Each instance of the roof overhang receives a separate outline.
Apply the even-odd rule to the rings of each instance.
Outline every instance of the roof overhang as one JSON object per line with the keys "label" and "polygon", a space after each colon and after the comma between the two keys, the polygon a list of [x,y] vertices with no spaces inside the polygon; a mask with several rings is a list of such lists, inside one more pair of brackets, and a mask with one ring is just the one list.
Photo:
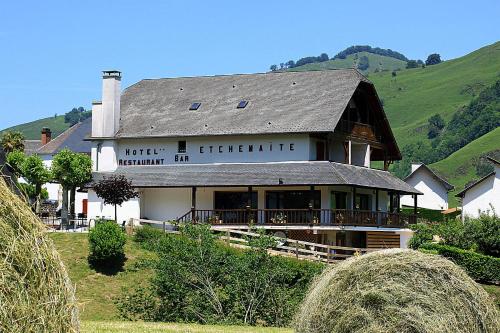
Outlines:
{"label": "roof overhang", "polygon": [[260,187],[283,186],[346,186],[362,188],[377,189],[395,192],[402,194],[423,194],[403,181],[386,171],[332,162],[307,162],[255,163],[193,164],[157,166],[126,166],[120,167],[114,172],[102,172],[94,173],[94,181],[98,181],[104,177],[112,175],[123,175],[132,182],[133,187],[156,188],[197,187],[245,187],[249,186]]}

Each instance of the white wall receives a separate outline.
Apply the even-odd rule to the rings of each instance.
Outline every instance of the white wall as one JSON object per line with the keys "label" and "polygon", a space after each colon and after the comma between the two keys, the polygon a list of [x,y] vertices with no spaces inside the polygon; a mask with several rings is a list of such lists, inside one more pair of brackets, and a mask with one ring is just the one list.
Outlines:
{"label": "white wall", "polygon": [[92,145],[91,151],[91,155],[93,171],[100,171],[104,172],[116,170],[117,166],[117,159],[116,155],[117,147],[117,142],[112,140],[103,140],[101,141],[94,141]]}
{"label": "white wall", "polygon": [[463,212],[462,210],[463,216],[475,217],[479,217],[479,211],[491,213],[491,207],[492,205],[497,215],[500,214],[500,168],[496,166],[496,174],[489,177],[467,191],[464,196],[462,206]]}
{"label": "white wall", "polygon": [[191,209],[191,188],[160,188],[156,189],[150,188],[152,189],[143,189],[141,197],[141,206],[143,211],[140,214],[142,218],[159,221],[175,220],[176,218],[180,217]]}
{"label": "white wall", "polygon": [[[441,182],[434,178],[426,169],[420,168],[407,179],[406,182],[413,187],[423,193],[423,195],[419,195],[417,202],[418,207],[437,210],[443,210],[448,209],[448,194],[446,189]],[[413,199],[411,195],[406,195],[401,197],[401,204],[404,205],[413,207],[414,203]]]}
{"label": "white wall", "polygon": [[[88,219],[92,219],[104,217],[105,218],[114,219],[114,206],[110,205],[104,205],[100,198],[98,198],[95,192],[89,189],[88,196]],[[122,206],[118,206],[117,213],[117,219],[120,224],[123,221],[128,221],[131,217],[136,219],[140,218],[140,198],[136,198],[124,203]]]}

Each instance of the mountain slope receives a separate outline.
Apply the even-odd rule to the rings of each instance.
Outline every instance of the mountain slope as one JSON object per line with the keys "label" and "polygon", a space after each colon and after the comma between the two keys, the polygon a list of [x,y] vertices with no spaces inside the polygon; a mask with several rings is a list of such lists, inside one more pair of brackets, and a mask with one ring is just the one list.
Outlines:
{"label": "mountain slope", "polygon": [[475,165],[479,156],[496,151],[500,151],[500,127],[473,141],[464,147],[442,160],[431,165],[431,167],[447,178],[455,187],[455,191],[451,192],[450,191],[449,200],[450,207],[455,206],[458,202],[454,195],[462,190],[467,183],[474,179],[479,179],[480,177],[476,175],[475,169]]}
{"label": "mountain slope", "polygon": [[398,71],[396,77],[392,77],[391,72],[374,73],[369,75],[369,79],[374,83],[381,99],[400,148],[408,144],[421,140],[427,140],[427,119],[434,114],[440,114],[447,122],[457,109],[469,103],[478,92],[500,79],[500,42],[497,43],[484,47],[463,57],[451,60],[435,65],[421,68]]}
{"label": "mountain slope", "polygon": [[289,71],[298,71],[321,70],[327,69],[350,68],[356,68],[360,58],[363,56],[367,57],[369,61],[369,67],[365,70],[359,70],[364,74],[376,72],[376,70],[381,71],[388,71],[392,72],[394,70],[403,69],[407,66],[405,61],[386,56],[365,52],[360,52],[358,53],[349,55],[344,59],[336,59],[327,61],[308,64],[301,66],[290,68]]}
{"label": "mountain slope", "polygon": [[27,139],[32,140],[36,140],[40,139],[41,135],[41,130],[43,127],[47,127],[51,129],[53,138],[60,134],[68,128],[69,128],[69,124],[64,122],[64,116],[63,116],[51,117],[45,118],[30,122],[18,125],[2,130],[0,134],[6,131],[19,131],[23,133]]}

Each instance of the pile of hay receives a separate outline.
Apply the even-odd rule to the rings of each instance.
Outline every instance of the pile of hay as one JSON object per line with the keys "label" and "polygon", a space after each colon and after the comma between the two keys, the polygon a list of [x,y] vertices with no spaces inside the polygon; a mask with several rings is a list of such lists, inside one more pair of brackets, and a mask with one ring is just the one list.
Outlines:
{"label": "pile of hay", "polygon": [[78,315],[73,288],[62,263],[52,243],[47,237],[44,227],[26,204],[9,190],[0,175],[0,332],[79,332]]}
{"label": "pile of hay", "polygon": [[436,255],[424,254],[416,251],[395,249],[377,252],[347,260],[327,270],[314,284],[299,311],[295,323],[296,333],[367,333],[376,333],[483,332],[500,332],[500,319],[498,311],[486,292],[477,284],[467,276],[463,270],[451,262]]}

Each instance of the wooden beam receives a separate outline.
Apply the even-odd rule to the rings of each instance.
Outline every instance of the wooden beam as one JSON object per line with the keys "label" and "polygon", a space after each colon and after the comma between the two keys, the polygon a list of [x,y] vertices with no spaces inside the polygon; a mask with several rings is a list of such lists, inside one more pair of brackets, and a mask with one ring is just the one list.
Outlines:
{"label": "wooden beam", "polygon": [[397,196],[397,212],[400,213],[400,194],[398,191]]}
{"label": "wooden beam", "polygon": [[375,195],[376,200],[375,211],[378,212],[379,210],[379,191],[377,188],[375,192],[376,196]]}
{"label": "wooden beam", "polygon": [[355,210],[356,208],[356,187],[353,187],[352,196],[352,210]]}
{"label": "wooden beam", "polygon": [[393,213],[394,208],[393,205],[394,202],[393,197],[393,192],[389,192],[389,212],[392,213]]}
{"label": "wooden beam", "polygon": [[413,211],[414,215],[417,215],[417,198],[418,198],[417,194],[412,195],[414,196],[414,207]]}
{"label": "wooden beam", "polygon": [[195,221],[196,217],[196,193],[197,189],[196,187],[192,187],[191,196],[191,220],[194,221]]}

